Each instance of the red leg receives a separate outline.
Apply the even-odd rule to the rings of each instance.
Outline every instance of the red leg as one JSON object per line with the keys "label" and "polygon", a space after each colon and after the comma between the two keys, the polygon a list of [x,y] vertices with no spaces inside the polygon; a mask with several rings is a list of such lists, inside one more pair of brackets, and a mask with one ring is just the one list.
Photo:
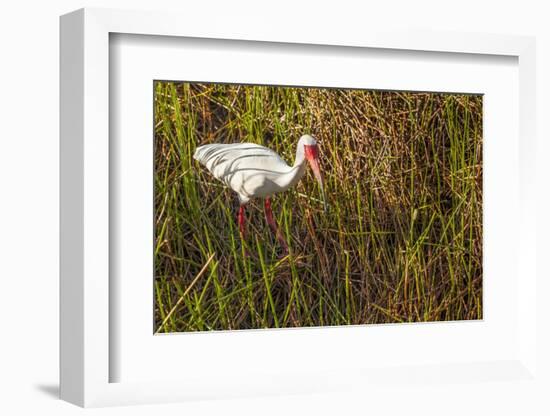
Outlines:
{"label": "red leg", "polygon": [[239,209],[238,218],[238,223],[240,231],[242,237],[245,237],[246,231],[246,225],[245,206],[246,205],[242,204]]}
{"label": "red leg", "polygon": [[273,217],[271,206],[271,202],[270,198],[265,198],[265,213],[266,219],[271,228],[273,232],[276,236],[283,248],[285,253],[289,253],[288,245],[281,232],[278,228],[275,220]]}

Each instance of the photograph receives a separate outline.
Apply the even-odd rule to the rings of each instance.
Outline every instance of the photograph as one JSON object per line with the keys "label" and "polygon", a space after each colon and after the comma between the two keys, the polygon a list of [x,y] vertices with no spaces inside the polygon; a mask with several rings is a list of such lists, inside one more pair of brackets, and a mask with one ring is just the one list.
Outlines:
{"label": "photograph", "polygon": [[398,91],[302,86],[237,84],[170,80],[154,80],[154,130],[154,248],[154,333],[165,333],[339,326],[477,320],[483,320],[483,95],[454,92]]}

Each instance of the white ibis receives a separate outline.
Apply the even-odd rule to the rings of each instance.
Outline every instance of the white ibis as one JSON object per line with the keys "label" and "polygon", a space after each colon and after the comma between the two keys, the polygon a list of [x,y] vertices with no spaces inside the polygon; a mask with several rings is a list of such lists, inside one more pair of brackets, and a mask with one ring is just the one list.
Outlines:
{"label": "white ibis", "polygon": [[285,191],[297,183],[304,176],[306,165],[305,161],[308,161],[320,186],[324,205],[326,210],[322,176],[320,170],[318,157],[319,153],[316,139],[309,135],[303,135],[298,142],[294,164],[290,166],[273,150],[253,143],[215,144],[198,146],[194,154],[194,158],[207,168],[215,177],[223,182],[238,195],[240,203],[238,218],[238,222],[241,235],[245,236],[245,206],[252,198],[264,198],[265,216],[273,232],[283,247],[288,254],[288,246],[273,217],[270,198],[273,194]]}

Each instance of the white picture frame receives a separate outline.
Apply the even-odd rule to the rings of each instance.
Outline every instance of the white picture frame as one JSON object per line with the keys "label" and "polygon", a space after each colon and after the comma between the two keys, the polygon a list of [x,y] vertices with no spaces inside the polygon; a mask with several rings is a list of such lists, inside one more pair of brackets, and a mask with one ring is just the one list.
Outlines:
{"label": "white picture frame", "polygon": [[[250,30],[244,35],[235,32],[231,22],[206,27],[199,22],[176,14],[98,9],[83,9],[61,17],[61,330],[61,398],[81,406],[98,406],[190,400],[200,398],[235,397],[268,394],[320,392],[343,389],[359,389],[363,385],[392,384],[392,376],[418,378],[427,384],[433,383],[441,372],[448,372],[451,376],[482,388],[482,373],[501,374],[504,381],[538,383],[536,353],[537,339],[535,291],[536,287],[535,250],[536,229],[534,176],[535,172],[535,42],[533,38],[516,36],[458,33],[435,33],[427,31],[387,32],[365,29],[358,32],[331,32],[314,26],[289,28],[282,33],[276,25],[267,24]],[[232,377],[221,373],[218,380],[195,377],[179,381],[111,382],[110,366],[116,358],[110,348],[110,276],[109,228],[111,223],[109,203],[110,171],[113,167],[109,155],[109,36],[114,33],[259,42],[276,42],[282,44],[329,45],[336,47],[373,48],[389,50],[428,51],[437,53],[499,55],[517,58],[519,70],[519,185],[518,238],[514,245],[518,268],[522,274],[517,293],[518,346],[508,358],[464,364],[448,363],[422,366],[396,373],[396,369],[380,368],[366,373],[360,369],[353,371],[345,368],[309,374],[293,374],[291,382],[285,373],[274,375],[267,382],[228,386]]]}

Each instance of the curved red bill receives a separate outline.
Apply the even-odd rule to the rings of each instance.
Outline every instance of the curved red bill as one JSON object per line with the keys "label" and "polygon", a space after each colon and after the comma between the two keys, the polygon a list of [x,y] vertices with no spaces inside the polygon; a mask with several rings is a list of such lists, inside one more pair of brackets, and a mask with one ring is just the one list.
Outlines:
{"label": "curved red bill", "polygon": [[327,206],[325,198],[324,188],[323,181],[323,177],[320,171],[319,158],[319,151],[317,145],[304,145],[305,151],[305,156],[308,161],[317,180],[320,186],[323,203],[324,210],[327,211]]}

